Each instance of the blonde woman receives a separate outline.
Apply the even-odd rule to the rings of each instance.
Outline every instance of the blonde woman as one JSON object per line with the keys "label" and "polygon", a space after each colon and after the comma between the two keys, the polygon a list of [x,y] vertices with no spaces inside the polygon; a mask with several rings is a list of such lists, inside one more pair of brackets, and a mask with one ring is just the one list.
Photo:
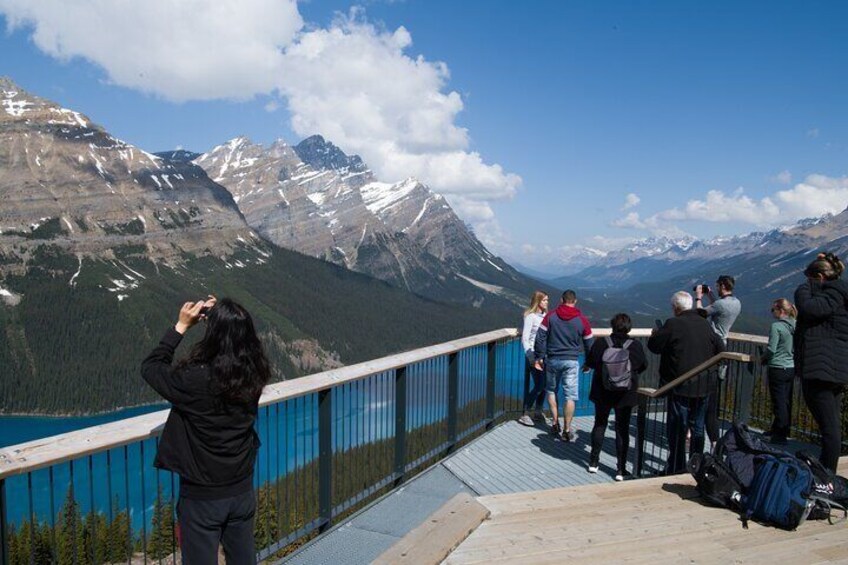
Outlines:
{"label": "blonde woman", "polygon": [[771,307],[771,312],[776,321],[771,324],[768,345],[763,358],[767,362],[768,384],[774,416],[770,431],[771,442],[780,445],[785,445],[790,432],[793,390],[795,375],[793,345],[797,313],[795,306],[785,298],[781,298],[774,301]]}
{"label": "blonde woman", "polygon": [[[534,426],[534,420],[545,421],[542,411],[545,395],[545,381],[544,372],[535,367],[534,343],[538,329],[548,308],[549,296],[541,291],[535,291],[531,297],[530,306],[524,311],[523,320],[522,344],[532,381],[532,387],[528,391],[524,400],[522,416],[518,419],[519,423],[529,426]],[[532,419],[528,413],[534,405],[535,411]]]}

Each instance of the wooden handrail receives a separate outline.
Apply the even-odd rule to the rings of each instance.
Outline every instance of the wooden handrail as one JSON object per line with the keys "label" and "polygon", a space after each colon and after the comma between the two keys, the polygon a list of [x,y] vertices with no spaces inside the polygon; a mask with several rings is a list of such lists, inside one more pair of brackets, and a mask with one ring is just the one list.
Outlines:
{"label": "wooden handrail", "polygon": [[729,360],[749,363],[751,357],[747,354],[732,352],[723,352],[712,357],[671,381],[658,389],[644,387],[637,390],[638,393],[652,398],[660,397],[681,384],[697,376],[704,371],[724,360]]}
{"label": "wooden handrail", "polygon": [[[0,449],[0,479],[31,471],[154,437],[160,434],[170,410],[164,410],[7,447]],[[516,337],[519,333],[514,327],[493,331],[356,364],[266,386],[260,400],[260,406],[270,405],[366,378],[372,375],[433,358],[457,352],[467,348]]]}

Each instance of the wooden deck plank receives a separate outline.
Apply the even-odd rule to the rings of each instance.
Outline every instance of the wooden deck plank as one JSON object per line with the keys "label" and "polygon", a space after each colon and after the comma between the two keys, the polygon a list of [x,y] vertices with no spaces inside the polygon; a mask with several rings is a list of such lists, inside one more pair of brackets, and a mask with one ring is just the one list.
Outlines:
{"label": "wooden deck plank", "polygon": [[[564,561],[580,563],[768,563],[848,563],[848,527],[845,523],[832,526],[824,521],[808,521],[793,533],[751,522],[746,531],[737,515],[727,510],[703,505],[697,497],[692,476],[674,476],[505,495],[481,496],[477,500],[491,511],[490,516],[444,562],[451,564],[491,563],[560,563]],[[848,456],[840,460],[840,475],[848,472]]]}

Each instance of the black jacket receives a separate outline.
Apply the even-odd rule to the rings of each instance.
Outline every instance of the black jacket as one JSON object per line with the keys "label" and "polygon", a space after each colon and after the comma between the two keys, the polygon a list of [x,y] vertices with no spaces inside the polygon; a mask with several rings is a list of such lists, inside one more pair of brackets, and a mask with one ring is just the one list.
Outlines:
{"label": "black jacket", "polygon": [[794,339],[794,354],[796,371],[801,378],[848,384],[848,308],[848,283],[839,279],[834,281],[818,282],[806,282],[797,288],[794,297],[798,315]]}
{"label": "black jacket", "polygon": [[[633,373],[629,391],[611,391],[605,388],[602,381],[602,359],[604,351],[608,348],[607,340],[603,338],[596,338],[592,347],[586,359],[585,365],[593,370],[593,374],[589,398],[593,403],[607,405],[617,408],[632,407],[638,405],[638,395],[636,391],[639,387],[638,375],[647,369],[647,360],[642,344],[634,339],[628,347],[629,357]],[[621,347],[630,337],[625,334],[613,333],[610,337],[615,347]]]}
{"label": "black jacket", "polygon": [[[655,331],[648,340],[648,350],[661,356],[659,372],[661,385],[671,381],[712,357],[724,351],[724,345],[707,320],[695,309],[691,309],[667,320],[663,326]],[[715,367],[677,387],[672,393],[680,396],[700,398],[708,395],[715,385],[716,371]]]}
{"label": "black jacket", "polygon": [[210,371],[205,365],[191,365],[178,369],[171,366],[176,348],[183,336],[172,328],[164,335],[159,344],[142,363],[142,375],[145,381],[173,405],[162,433],[154,463],[155,467],[173,471],[181,477],[181,495],[191,498],[219,499],[237,495],[252,489],[252,478],[259,440],[253,426],[258,412],[258,401],[249,406],[223,406],[210,389]]}

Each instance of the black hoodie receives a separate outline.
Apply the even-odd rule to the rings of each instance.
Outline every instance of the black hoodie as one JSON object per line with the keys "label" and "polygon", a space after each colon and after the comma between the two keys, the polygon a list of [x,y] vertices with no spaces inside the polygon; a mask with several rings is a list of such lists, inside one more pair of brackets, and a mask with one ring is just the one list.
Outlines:
{"label": "black hoodie", "polygon": [[801,378],[848,384],[848,303],[848,283],[840,279],[832,281],[808,281],[800,285],[795,292],[794,299],[798,312],[798,316],[794,340],[794,354],[796,371]]}

